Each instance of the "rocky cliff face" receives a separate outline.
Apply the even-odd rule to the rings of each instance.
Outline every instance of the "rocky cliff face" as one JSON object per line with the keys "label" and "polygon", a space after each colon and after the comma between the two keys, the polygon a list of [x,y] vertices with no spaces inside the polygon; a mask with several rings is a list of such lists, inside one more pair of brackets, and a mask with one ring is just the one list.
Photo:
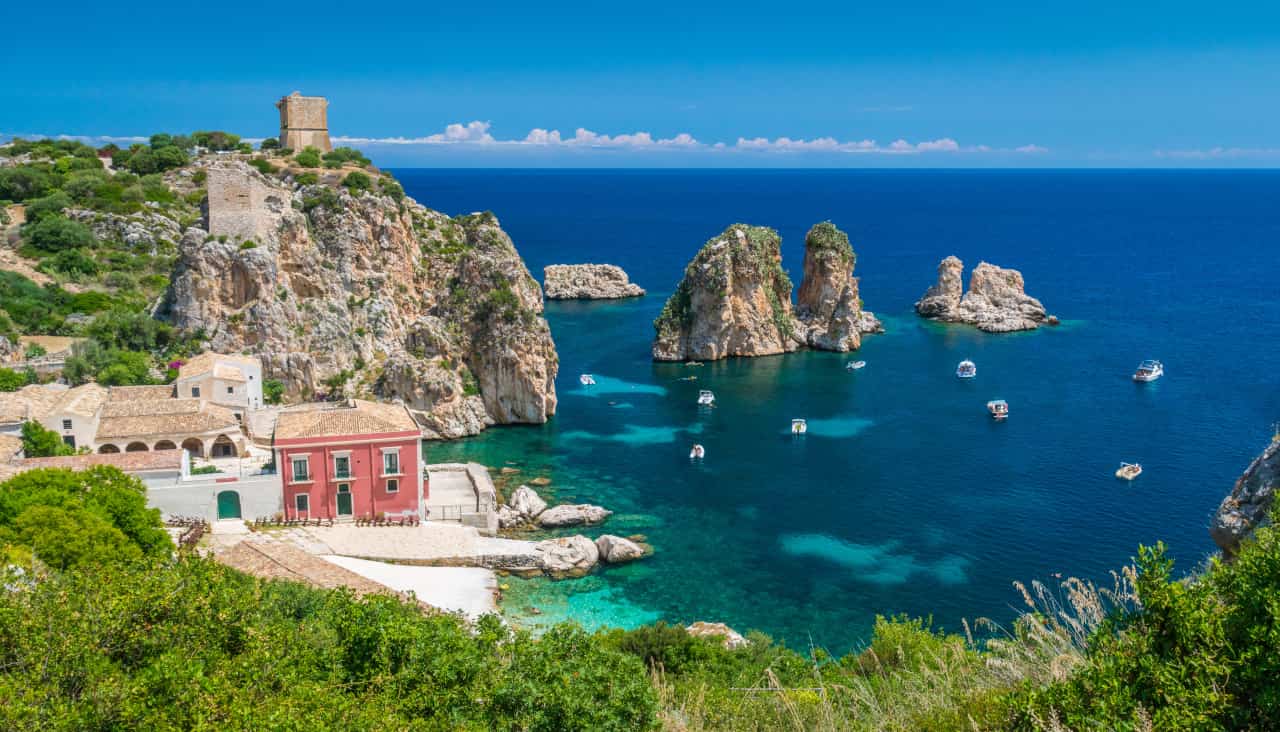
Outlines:
{"label": "rocky cliff face", "polygon": [[883,332],[883,327],[873,314],[862,310],[857,278],[853,277],[856,258],[846,234],[829,222],[823,222],[812,227],[806,236],[805,245],[804,275],[798,292],[796,314],[804,332],[806,342],[811,348],[842,352],[859,349],[863,333]]}
{"label": "rocky cliff face", "polygon": [[800,291],[797,310],[792,311],[792,283],[781,265],[780,238],[774,229],[735,224],[707,243],[687,267],[684,277],[655,322],[656,337],[652,347],[654,360],[712,360],[734,356],[761,356],[793,351],[804,345],[825,350],[846,351],[859,348],[862,334],[883,331],[875,316],[861,309],[856,278],[851,277],[855,258],[846,235],[829,223],[815,225],[806,238],[805,276]]}
{"label": "rocky cliff face", "polygon": [[1220,505],[1210,527],[1210,536],[1227,557],[1234,555],[1242,542],[1258,525],[1271,521],[1269,517],[1276,494],[1280,489],[1280,441],[1273,441],[1249,466],[1235,484],[1231,492]]}
{"label": "rocky cliff face", "polygon": [[645,290],[630,281],[625,271],[618,266],[605,264],[581,264],[579,265],[551,265],[544,268],[544,290],[547,299],[614,299],[641,296],[645,295]]}
{"label": "rocky cliff face", "polygon": [[1020,272],[982,262],[972,271],[968,292],[961,294],[963,263],[957,257],[949,256],[941,262],[938,269],[939,277],[937,283],[930,287],[915,305],[918,315],[947,322],[970,324],[984,331],[996,333],[1035,329],[1048,319],[1044,306],[1036,299],[1025,294],[1023,277]]}
{"label": "rocky cliff face", "polygon": [[792,283],[781,265],[780,238],[775,230],[736,223],[707,242],[686,268],[684,277],[655,322],[656,336],[652,350],[655,361],[713,360],[734,356],[759,356],[793,351],[802,344],[799,324],[792,313],[791,298]]}
{"label": "rocky cliff face", "polygon": [[225,206],[208,219],[230,235],[189,228],[179,240],[179,259],[161,314],[183,330],[203,332],[214,350],[259,354],[269,377],[283,380],[289,398],[306,398],[340,389],[351,395],[403,400],[436,437],[471,435],[491,423],[542,422],[555,412],[554,379],[559,363],[542,310],[541,290],[491,213],[450,218],[406,198],[317,184],[301,185],[264,176],[240,162],[217,162],[208,166],[210,209]]}

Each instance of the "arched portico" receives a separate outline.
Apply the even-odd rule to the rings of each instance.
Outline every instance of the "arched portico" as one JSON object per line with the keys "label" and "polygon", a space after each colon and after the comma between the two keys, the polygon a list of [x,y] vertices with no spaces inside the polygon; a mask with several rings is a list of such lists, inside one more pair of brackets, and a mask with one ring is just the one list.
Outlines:
{"label": "arched portico", "polygon": [[177,449],[177,445],[172,440],[160,440],[155,444],[153,449],[157,451],[164,450],[173,450]]}
{"label": "arched portico", "polygon": [[115,454],[120,452],[120,448],[114,444],[108,443],[100,446],[98,450],[98,454]]}
{"label": "arched portico", "polygon": [[235,443],[231,438],[224,434],[220,434],[213,442],[211,447],[210,454],[213,458],[224,457],[236,457],[238,453]]}
{"label": "arched portico", "polygon": [[191,457],[204,457],[204,446],[200,439],[192,437],[186,439],[181,443],[181,447],[189,453]]}
{"label": "arched portico", "polygon": [[131,442],[126,446],[125,451],[128,452],[142,452],[149,451],[149,448],[146,443],[140,442]]}

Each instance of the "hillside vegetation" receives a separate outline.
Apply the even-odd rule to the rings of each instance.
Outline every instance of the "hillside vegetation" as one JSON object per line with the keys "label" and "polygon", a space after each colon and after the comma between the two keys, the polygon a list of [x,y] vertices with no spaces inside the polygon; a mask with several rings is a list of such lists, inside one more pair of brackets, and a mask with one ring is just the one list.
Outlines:
{"label": "hillside vegetation", "polygon": [[1193,581],[1177,580],[1161,546],[1149,547],[1105,590],[1071,579],[1056,587],[1018,585],[1028,607],[1008,630],[984,622],[962,635],[939,632],[920,619],[880,618],[867,647],[839,658],[817,648],[800,653],[755,634],[738,650],[665,624],[590,634],[573,625],[558,626],[537,640],[488,616],[472,628],[455,616],[423,613],[417,605],[389,596],[364,596],[251,578],[191,554],[174,557],[155,513],[144,508],[142,484],[110,468],[83,472],[37,471],[0,484],[0,543],[8,560],[0,600],[0,728],[24,730],[187,729],[665,730],[1209,730],[1280,729],[1280,534],[1264,527],[1230,565],[1215,560]]}

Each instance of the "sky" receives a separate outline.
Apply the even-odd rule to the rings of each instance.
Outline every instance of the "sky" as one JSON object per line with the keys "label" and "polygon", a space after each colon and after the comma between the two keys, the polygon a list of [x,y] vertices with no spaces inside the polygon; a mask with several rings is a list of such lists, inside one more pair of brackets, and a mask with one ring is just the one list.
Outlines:
{"label": "sky", "polygon": [[1027,2],[703,2],[653,4],[545,3],[256,3],[229,0],[213,5],[137,0],[124,6],[76,1],[14,6],[0,48],[0,137],[69,135],[100,141],[198,129],[225,129],[254,139],[278,134],[277,98],[296,90],[329,98],[329,127],[335,142],[363,148],[381,166],[487,167],[1278,167],[1280,158],[1280,2],[1126,2],[1090,0]]}

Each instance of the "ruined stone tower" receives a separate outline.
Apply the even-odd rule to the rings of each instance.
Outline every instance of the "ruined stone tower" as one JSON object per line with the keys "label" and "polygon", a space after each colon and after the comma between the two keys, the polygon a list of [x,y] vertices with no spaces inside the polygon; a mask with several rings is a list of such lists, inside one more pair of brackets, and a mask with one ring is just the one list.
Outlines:
{"label": "ruined stone tower", "polygon": [[300,151],[309,146],[313,146],[325,153],[332,150],[327,127],[327,100],[323,97],[303,96],[295,90],[292,94],[281,98],[276,105],[280,112],[280,129],[279,142],[282,147]]}

